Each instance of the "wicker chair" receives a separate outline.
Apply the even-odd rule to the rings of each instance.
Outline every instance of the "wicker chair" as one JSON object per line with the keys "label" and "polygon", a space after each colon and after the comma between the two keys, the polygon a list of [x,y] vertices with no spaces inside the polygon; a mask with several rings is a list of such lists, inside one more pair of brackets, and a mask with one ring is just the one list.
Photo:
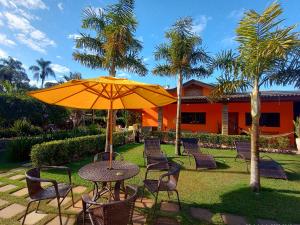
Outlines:
{"label": "wicker chair", "polygon": [[198,139],[194,138],[182,138],[181,140],[184,148],[183,153],[187,154],[189,157],[189,161],[191,165],[190,157],[192,156],[193,157],[195,161],[196,169],[200,168],[213,169],[217,168],[217,166],[214,158],[212,155],[206,154],[201,153],[200,150],[198,143]]}
{"label": "wicker chair", "polygon": [[[160,143],[160,139],[158,138],[150,138],[144,140],[144,150],[143,154],[144,158],[144,162],[146,165],[150,165],[151,163],[151,170],[159,170],[157,171],[164,170],[168,170],[168,160],[166,154],[161,150]],[[157,166],[157,167],[155,166],[156,164]]]}
{"label": "wicker chair", "polygon": [[[23,225],[25,221],[31,203],[38,201],[38,204],[36,210],[37,213],[41,200],[57,199],[58,205],[58,211],[60,220],[60,224],[62,225],[61,212],[61,205],[64,200],[70,191],[71,193],[73,207],[74,203],[73,195],[71,179],[71,171],[69,168],[62,166],[42,166],[44,167],[33,168],[29,170],[25,173],[26,177],[27,186],[30,199],[23,219],[22,224]],[[64,170],[67,172],[69,179],[69,183],[67,184],[63,183],[59,183],[55,180],[51,179],[41,179],[40,172],[44,169],[55,169]],[[44,188],[40,184],[45,182],[48,183],[52,183],[52,186]]]}
{"label": "wicker chair", "polygon": [[179,196],[177,189],[177,187],[180,171],[181,168],[179,164],[172,162],[173,163],[169,163],[169,171],[166,173],[161,175],[158,180],[150,179],[147,178],[148,172],[149,172],[148,168],[147,168],[144,181],[143,182],[144,184],[142,193],[141,200],[142,201],[144,194],[145,189],[146,187],[148,191],[155,196],[154,214],[155,214],[156,206],[158,198],[159,192],[167,192],[169,197],[169,192],[176,192],[178,203],[181,210],[181,206]]}
{"label": "wicker chair", "polygon": [[[258,167],[259,165],[259,171],[261,176],[270,178],[283,179],[287,179],[286,173],[285,172],[281,165],[270,157],[266,155],[261,157],[260,156]],[[247,168],[247,172],[249,172],[249,165],[251,161],[251,143],[246,141],[236,141],[235,143],[237,154],[235,158],[235,160],[239,158],[244,160],[246,164]],[[263,159],[267,157],[269,159]]]}
{"label": "wicker chair", "polygon": [[109,203],[99,203],[92,201],[88,195],[82,195],[83,215],[83,225],[85,225],[86,214],[88,214],[90,220],[92,225],[123,225],[132,224],[132,219],[134,208],[135,203],[137,196],[137,188],[132,187],[127,185],[125,193],[125,200],[118,201],[114,201]]}

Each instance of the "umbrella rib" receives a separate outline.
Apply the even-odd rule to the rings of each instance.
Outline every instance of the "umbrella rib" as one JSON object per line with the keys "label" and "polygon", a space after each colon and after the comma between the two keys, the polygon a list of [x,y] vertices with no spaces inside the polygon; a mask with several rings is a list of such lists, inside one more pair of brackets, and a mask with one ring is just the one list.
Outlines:
{"label": "umbrella rib", "polygon": [[106,99],[110,99],[109,98],[101,93],[103,93],[103,89],[100,93],[99,91],[92,88],[93,87],[99,84],[97,83],[97,84],[92,86],[88,86],[84,85],[87,87],[87,91],[94,94],[99,95],[104,98]]}
{"label": "umbrella rib", "polygon": [[101,84],[103,88],[103,89],[107,95],[106,99],[107,98],[109,98],[109,94],[106,89],[106,87],[109,85],[107,84],[106,83],[105,88],[103,84]]}
{"label": "umbrella rib", "polygon": [[133,92],[138,95],[142,98],[149,102],[155,106],[158,106],[155,104],[154,103],[143,96],[136,92]]}
{"label": "umbrella rib", "polygon": [[[120,100],[122,104],[124,109],[125,109],[125,105],[123,101],[122,97],[120,97]],[[119,90],[122,88],[119,89],[116,85],[116,90],[119,96],[121,96],[119,92]]]}
{"label": "umbrella rib", "polygon": [[[52,103],[52,104],[56,104],[66,99],[71,97],[84,91],[88,89],[89,88],[84,85],[86,88],[77,92],[63,98],[57,101]],[[93,86],[97,85],[98,84],[94,84]]]}
{"label": "umbrella rib", "polygon": [[100,95],[98,95],[96,99],[93,103],[91,107],[90,106],[90,110],[91,108],[92,110],[95,104],[98,100],[100,97]]}

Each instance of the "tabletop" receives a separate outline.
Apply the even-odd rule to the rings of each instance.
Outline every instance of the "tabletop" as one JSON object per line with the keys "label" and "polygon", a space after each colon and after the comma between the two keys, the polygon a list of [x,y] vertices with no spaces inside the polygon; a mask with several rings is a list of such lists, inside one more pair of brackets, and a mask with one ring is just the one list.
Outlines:
{"label": "tabletop", "polygon": [[87,180],[94,182],[111,182],[120,181],[124,180],[129,179],[135,176],[139,173],[139,168],[137,165],[124,161],[112,161],[112,169],[108,169],[109,163],[109,161],[98,161],[100,162],[96,162],[88,164],[82,167],[78,172],[79,176],[84,179]]}

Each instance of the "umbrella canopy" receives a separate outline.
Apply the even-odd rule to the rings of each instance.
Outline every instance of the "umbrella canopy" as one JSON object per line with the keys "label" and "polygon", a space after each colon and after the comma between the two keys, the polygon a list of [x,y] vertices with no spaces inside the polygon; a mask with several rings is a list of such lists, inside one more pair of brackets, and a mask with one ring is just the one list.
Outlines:
{"label": "umbrella canopy", "polygon": [[160,86],[138,82],[122,78],[108,77],[101,77],[93,79],[73,80],[50,88],[28,92],[29,95],[42,101],[47,103],[66,107],[84,109],[137,109],[158,107],[169,104],[176,101],[176,99]]}
{"label": "umbrella canopy", "polygon": [[138,82],[122,78],[108,77],[100,77],[93,79],[73,80],[50,88],[28,92],[28,95],[47,103],[66,107],[82,109],[109,109],[110,118],[109,125],[109,137],[110,153],[109,168],[111,168],[112,162],[112,109],[138,109],[158,107],[172,103],[176,101],[176,98],[169,94],[165,89],[158,85],[155,85]]}

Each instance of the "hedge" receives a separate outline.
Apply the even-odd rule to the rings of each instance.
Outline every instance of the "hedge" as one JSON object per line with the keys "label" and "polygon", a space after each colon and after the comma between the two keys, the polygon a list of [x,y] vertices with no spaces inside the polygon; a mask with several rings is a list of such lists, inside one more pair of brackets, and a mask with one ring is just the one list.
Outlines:
{"label": "hedge", "polygon": [[7,157],[9,161],[16,162],[21,162],[28,161],[30,158],[30,153],[32,146],[38,144],[55,140],[64,140],[64,139],[77,137],[91,135],[101,134],[105,132],[105,129],[92,129],[80,127],[72,130],[63,131],[65,130],[57,131],[51,133],[35,136],[18,137],[10,141],[9,142],[6,146],[6,157]]}
{"label": "hedge", "polygon": [[[34,166],[47,165],[59,165],[70,162],[78,160],[82,158],[87,155],[91,155],[97,152],[103,151],[105,147],[105,134],[101,135],[95,135],[72,138],[41,143],[33,146],[31,152],[31,160]],[[121,132],[113,134],[113,146],[120,146],[133,141],[133,132]]]}
{"label": "hedge", "polygon": [[[198,138],[200,142],[202,147],[215,148],[235,148],[234,141],[250,141],[250,135],[226,135],[218,134],[198,133],[194,133],[182,132],[181,136],[184,138]],[[260,141],[259,139],[261,149],[266,149],[264,150],[270,149],[285,150],[290,147],[290,141],[288,137],[278,137],[274,138],[266,137],[260,137]],[[141,135],[145,138],[151,136],[159,137],[163,143],[175,143],[175,132],[151,131],[153,132],[146,132]]]}

